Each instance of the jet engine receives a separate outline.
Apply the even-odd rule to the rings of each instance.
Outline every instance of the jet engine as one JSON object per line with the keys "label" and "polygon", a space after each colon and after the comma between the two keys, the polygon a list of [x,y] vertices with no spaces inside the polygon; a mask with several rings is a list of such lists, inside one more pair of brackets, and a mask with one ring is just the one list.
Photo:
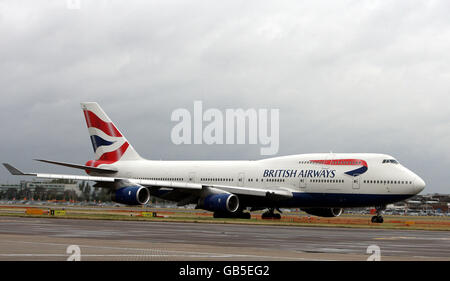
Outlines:
{"label": "jet engine", "polygon": [[239,200],[237,196],[233,194],[214,188],[206,188],[203,193],[199,200],[197,207],[210,211],[221,213],[235,213],[239,208]]}
{"label": "jet engine", "polygon": [[213,194],[206,197],[203,202],[203,208],[206,210],[217,212],[226,212],[233,213],[237,211],[239,206],[239,201],[237,196],[233,194],[223,193],[221,194]]}
{"label": "jet engine", "polygon": [[136,185],[132,186],[128,186],[117,189],[111,194],[111,200],[118,203],[129,205],[144,205],[148,203],[150,199],[150,194],[149,190],[145,187],[140,185]]}

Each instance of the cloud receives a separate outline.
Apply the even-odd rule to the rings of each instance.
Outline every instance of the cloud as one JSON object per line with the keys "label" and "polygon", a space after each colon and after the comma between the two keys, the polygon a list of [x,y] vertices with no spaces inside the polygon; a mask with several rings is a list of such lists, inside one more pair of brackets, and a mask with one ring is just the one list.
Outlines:
{"label": "cloud", "polygon": [[[153,159],[259,159],[259,145],[176,146],[170,142],[170,131],[174,124],[170,119],[171,111],[182,107],[192,110],[194,100],[202,100],[205,108],[280,108],[280,155],[315,152],[380,152],[390,154],[424,178],[429,192],[448,192],[446,167],[450,161],[450,118],[448,113],[450,70],[450,26],[448,1],[265,1],[226,1],[221,3],[206,1],[81,1],[81,9],[67,9],[66,1],[5,1],[0,4],[0,81],[2,96],[0,112],[2,159],[29,170],[54,169],[29,161],[36,157],[83,163],[93,155],[78,102],[98,101],[141,154]],[[2,169],[0,177],[12,180]]]}

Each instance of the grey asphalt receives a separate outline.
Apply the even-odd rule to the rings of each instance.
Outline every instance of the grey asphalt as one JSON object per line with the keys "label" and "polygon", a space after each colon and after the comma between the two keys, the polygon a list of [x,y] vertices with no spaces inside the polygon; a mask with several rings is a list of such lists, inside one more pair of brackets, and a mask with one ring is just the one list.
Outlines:
{"label": "grey asphalt", "polygon": [[0,260],[66,260],[72,252],[66,250],[69,245],[75,245],[80,248],[81,260],[367,260],[371,254],[366,251],[371,244],[379,247],[381,260],[450,260],[450,232],[444,231],[397,230],[314,227],[289,227],[228,224],[151,222],[34,218],[0,217]]}

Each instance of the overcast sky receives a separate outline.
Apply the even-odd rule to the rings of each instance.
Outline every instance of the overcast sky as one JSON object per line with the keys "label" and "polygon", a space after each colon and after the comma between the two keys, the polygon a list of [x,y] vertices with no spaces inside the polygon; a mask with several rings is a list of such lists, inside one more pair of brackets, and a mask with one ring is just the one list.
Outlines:
{"label": "overcast sky", "polygon": [[[81,1],[80,9],[65,0],[1,1],[0,6],[0,124],[1,128],[0,159],[27,171],[68,173],[79,172],[35,162],[32,158],[42,158],[83,164],[94,156],[79,103],[83,101],[97,101],[142,156],[152,159],[174,160],[239,159],[260,159],[260,145],[174,145],[169,134],[176,123],[171,122],[171,113],[178,108],[185,108],[192,112],[194,100],[202,101],[204,109],[249,108],[278,108],[280,116],[280,148],[276,156],[318,152],[369,152],[390,154],[425,180],[428,185],[424,193],[450,193],[449,177],[450,155],[450,0],[360,1],[160,1]],[[17,182],[18,178],[10,176],[1,166],[0,182]]]}

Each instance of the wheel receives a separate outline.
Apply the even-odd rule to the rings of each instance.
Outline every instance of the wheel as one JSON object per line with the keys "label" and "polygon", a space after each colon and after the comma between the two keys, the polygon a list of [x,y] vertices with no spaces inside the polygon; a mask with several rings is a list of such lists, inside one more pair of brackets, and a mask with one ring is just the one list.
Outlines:
{"label": "wheel", "polygon": [[246,212],[234,213],[215,212],[214,212],[213,214],[213,218],[234,218],[249,219],[251,218],[251,214]]}
{"label": "wheel", "polygon": [[281,219],[281,215],[277,213],[270,212],[266,212],[262,214],[262,219]]}
{"label": "wheel", "polygon": [[241,218],[246,219],[251,219],[251,214],[249,213],[242,213]]}
{"label": "wheel", "polygon": [[381,216],[374,216],[371,218],[371,222],[374,223],[383,223],[384,221],[383,217]]}

